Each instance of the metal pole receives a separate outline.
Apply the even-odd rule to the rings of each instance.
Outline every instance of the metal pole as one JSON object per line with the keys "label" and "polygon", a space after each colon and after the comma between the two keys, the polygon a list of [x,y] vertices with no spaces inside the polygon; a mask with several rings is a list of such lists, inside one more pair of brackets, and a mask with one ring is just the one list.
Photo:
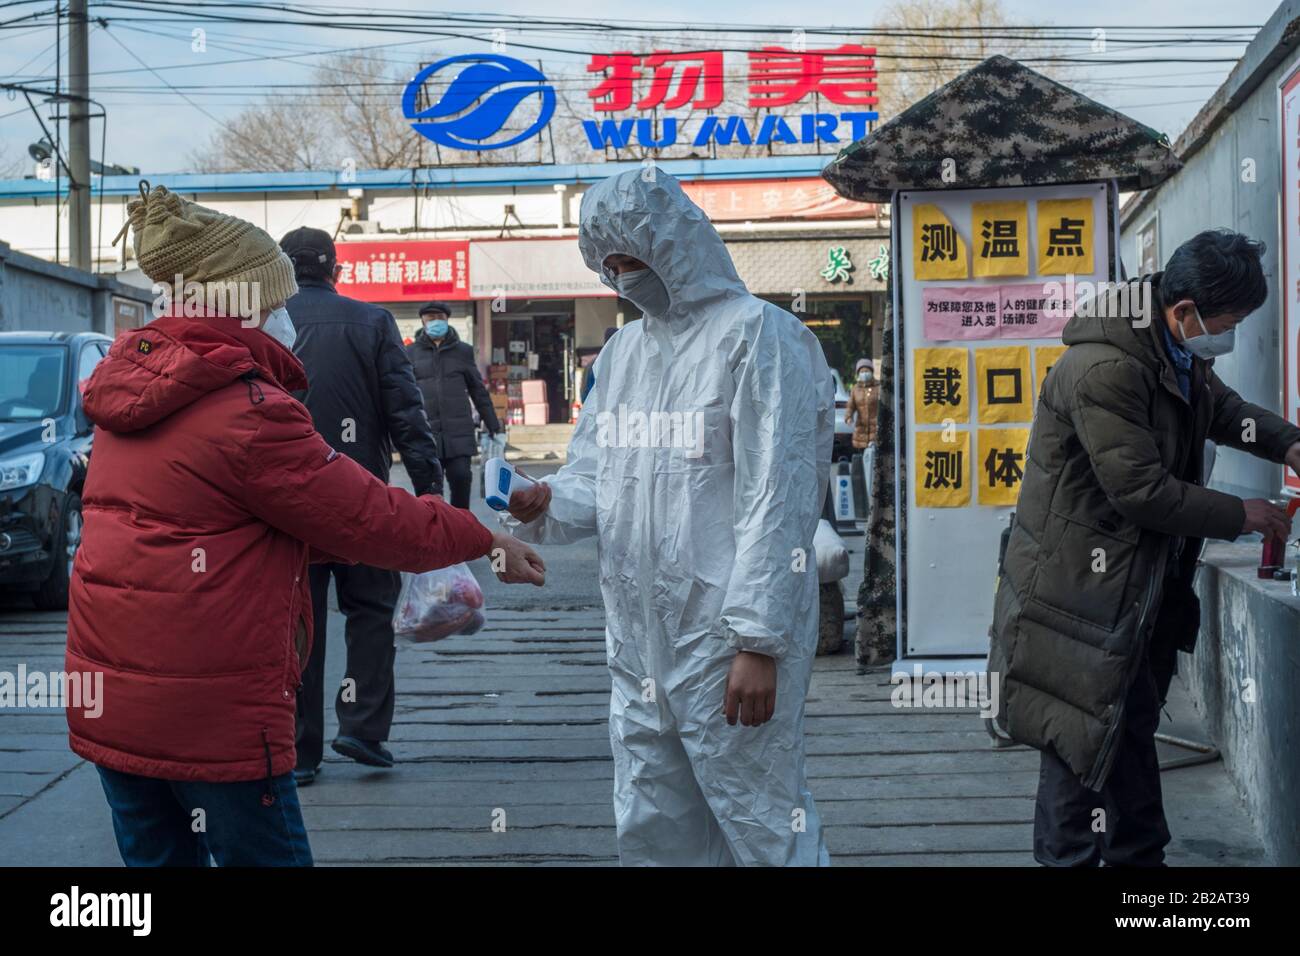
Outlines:
{"label": "metal pole", "polygon": [[87,0],[69,0],[69,92],[73,98],[69,103],[69,163],[70,171],[69,208],[70,230],[70,264],[75,268],[91,272],[93,266],[92,255],[91,202],[89,78]]}

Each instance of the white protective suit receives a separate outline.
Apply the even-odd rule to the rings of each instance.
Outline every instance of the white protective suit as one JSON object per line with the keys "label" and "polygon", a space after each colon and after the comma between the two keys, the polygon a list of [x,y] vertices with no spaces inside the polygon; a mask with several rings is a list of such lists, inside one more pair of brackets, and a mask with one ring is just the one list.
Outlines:
{"label": "white protective suit", "polygon": [[[664,282],[672,302],[664,314],[629,323],[606,343],[595,364],[595,386],[582,408],[564,467],[547,479],[553,495],[547,515],[525,526],[509,521],[517,537],[537,543],[566,543],[596,534],[612,680],[610,729],[615,771],[614,801],[621,863],[676,865],[825,865],[829,862],[817,811],[806,783],[802,719],[817,639],[818,578],[813,541],[828,483],[834,408],[832,379],[818,339],[794,315],[748,294],[717,231],[671,176],[652,168],[619,174],[589,189],[581,204],[580,247],[586,263],[613,287],[603,262],[609,254],[628,254],[646,263]],[[775,716],[761,727],[728,726],[723,710],[727,674],[738,648],[760,652],[778,660]]]}

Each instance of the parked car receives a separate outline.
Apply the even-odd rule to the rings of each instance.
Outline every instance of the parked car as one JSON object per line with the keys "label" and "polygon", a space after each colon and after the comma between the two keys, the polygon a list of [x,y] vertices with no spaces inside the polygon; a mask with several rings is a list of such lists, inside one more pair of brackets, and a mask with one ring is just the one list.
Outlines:
{"label": "parked car", "polygon": [[852,447],[853,424],[844,421],[850,397],[838,370],[831,368],[835,392],[835,417],[832,461],[839,461],[844,458],[851,459],[856,450]]}
{"label": "parked car", "polygon": [[82,408],[80,388],[111,345],[111,338],[97,333],[34,332],[0,332],[0,590],[30,592],[38,609],[66,609],[73,559],[81,539],[81,493],[89,461],[93,429]]}

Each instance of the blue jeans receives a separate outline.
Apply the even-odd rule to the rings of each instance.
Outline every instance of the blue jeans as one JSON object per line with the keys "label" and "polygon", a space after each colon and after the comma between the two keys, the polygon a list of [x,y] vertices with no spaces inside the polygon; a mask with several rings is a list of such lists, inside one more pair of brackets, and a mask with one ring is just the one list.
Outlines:
{"label": "blue jeans", "polygon": [[126,866],[209,866],[209,857],[219,866],[312,866],[312,858],[295,784],[291,772],[267,780],[227,783],[161,780],[97,767],[111,812],[119,851]]}

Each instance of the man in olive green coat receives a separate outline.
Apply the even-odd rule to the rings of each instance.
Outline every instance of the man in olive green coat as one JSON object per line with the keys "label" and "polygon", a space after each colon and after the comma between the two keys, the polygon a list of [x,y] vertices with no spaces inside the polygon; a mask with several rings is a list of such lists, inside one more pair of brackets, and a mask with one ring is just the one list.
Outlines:
{"label": "man in olive green coat", "polygon": [[1026,469],[995,602],[988,670],[1002,681],[999,723],[1012,738],[1042,750],[1035,818],[1034,854],[1045,865],[1161,865],[1169,835],[1163,811],[1154,736],[1179,649],[1191,651],[1199,626],[1199,607],[1191,580],[1203,538],[1231,540],[1248,533],[1287,534],[1285,512],[1263,499],[1243,500],[1203,485],[1203,450],[1207,439],[1300,470],[1300,430],[1264,408],[1246,402],[1214,374],[1211,359],[1232,349],[1234,328],[1265,301],[1268,292],[1260,261],[1264,246],[1236,233],[1207,230],[1178,248],[1164,271],[1102,294],[1068,321],[1062,340],[1070,347],[1046,376],[1029,444]]}

